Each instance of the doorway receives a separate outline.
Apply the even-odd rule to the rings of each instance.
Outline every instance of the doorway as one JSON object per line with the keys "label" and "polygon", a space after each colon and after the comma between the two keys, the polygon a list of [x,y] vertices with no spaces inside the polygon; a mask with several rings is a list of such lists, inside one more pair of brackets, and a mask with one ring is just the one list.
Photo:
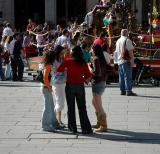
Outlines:
{"label": "doorway", "polygon": [[43,23],[45,20],[45,0],[15,0],[14,2],[15,10],[14,8],[15,12],[15,28],[19,30],[25,30],[26,28],[27,22],[28,24],[28,19],[32,19],[34,22],[39,23]]}
{"label": "doorway", "polygon": [[86,12],[86,0],[78,0],[80,1],[74,0],[57,0],[57,23],[63,26],[65,26],[67,21],[70,20],[77,20],[78,22],[82,22],[84,19]]}

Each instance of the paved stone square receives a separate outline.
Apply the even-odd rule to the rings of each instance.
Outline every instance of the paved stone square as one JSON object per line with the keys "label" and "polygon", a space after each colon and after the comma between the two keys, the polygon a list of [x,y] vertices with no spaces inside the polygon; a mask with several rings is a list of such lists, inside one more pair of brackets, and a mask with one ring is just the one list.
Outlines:
{"label": "paved stone square", "polygon": [[[66,130],[60,131],[56,133],[49,133],[41,131],[41,116],[43,105],[42,96],[40,92],[39,83],[28,80],[25,82],[0,81],[0,154],[66,154],[137,154],[160,154],[160,88],[147,85],[134,88],[134,90],[139,96],[135,97],[119,96],[119,89],[117,84],[108,85],[103,96],[103,104],[107,114],[109,131],[105,133],[86,136],[82,135],[75,135],[71,134]],[[92,124],[96,122],[94,110],[91,102],[92,96],[91,91],[91,87],[87,85],[86,90],[87,108],[89,117]],[[66,105],[63,114],[63,120],[67,125]],[[79,124],[78,115],[77,116],[77,122],[79,128]]]}

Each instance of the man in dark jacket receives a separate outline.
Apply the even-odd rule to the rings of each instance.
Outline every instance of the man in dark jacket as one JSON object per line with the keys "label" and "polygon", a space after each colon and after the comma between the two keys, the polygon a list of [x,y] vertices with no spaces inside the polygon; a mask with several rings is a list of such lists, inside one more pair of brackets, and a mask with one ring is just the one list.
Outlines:
{"label": "man in dark jacket", "polygon": [[15,81],[23,81],[23,79],[24,65],[21,57],[22,51],[22,44],[20,40],[21,38],[19,33],[16,33],[14,36],[15,42],[13,50],[13,55],[11,55],[11,59],[12,75],[12,80]]}

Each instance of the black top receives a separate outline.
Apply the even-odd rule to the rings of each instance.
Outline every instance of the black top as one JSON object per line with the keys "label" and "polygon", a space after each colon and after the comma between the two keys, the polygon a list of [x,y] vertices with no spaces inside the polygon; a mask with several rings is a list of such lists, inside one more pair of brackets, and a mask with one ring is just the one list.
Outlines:
{"label": "black top", "polygon": [[16,41],[14,45],[13,54],[15,56],[20,56],[21,54],[22,45],[21,41]]}
{"label": "black top", "polygon": [[107,68],[107,64],[103,66],[102,65],[99,60],[98,58],[97,58],[93,60],[93,74],[92,81],[93,83],[97,83],[102,81],[106,81],[107,79],[107,73],[106,68],[107,70],[106,66]]}

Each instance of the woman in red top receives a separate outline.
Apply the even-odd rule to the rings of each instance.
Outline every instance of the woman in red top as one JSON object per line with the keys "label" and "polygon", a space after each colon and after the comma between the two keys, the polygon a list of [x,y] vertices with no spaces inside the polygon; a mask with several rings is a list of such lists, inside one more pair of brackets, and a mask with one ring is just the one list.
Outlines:
{"label": "woman in red top", "polygon": [[66,97],[68,109],[68,127],[71,132],[76,133],[77,133],[77,129],[75,111],[75,100],[76,100],[79,112],[80,122],[83,135],[84,134],[91,134],[92,132],[92,130],[90,122],[87,114],[86,105],[85,92],[84,83],[85,81],[89,81],[91,77],[91,74],[89,70],[88,66],[83,59],[83,54],[81,49],[80,46],[75,46],[72,50],[71,57],[72,58],[68,59],[62,64],[60,66],[57,70],[59,72],[64,72],[66,69],[67,73],[67,78],[65,91],[66,93]]}

